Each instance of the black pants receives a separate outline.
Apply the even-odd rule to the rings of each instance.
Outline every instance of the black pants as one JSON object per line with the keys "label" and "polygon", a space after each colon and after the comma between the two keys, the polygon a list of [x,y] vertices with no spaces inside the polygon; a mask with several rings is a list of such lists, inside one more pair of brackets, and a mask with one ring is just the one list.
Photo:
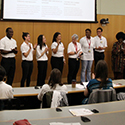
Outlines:
{"label": "black pants", "polygon": [[104,53],[105,52],[98,52],[94,51],[94,55],[95,67],[96,67],[97,62],[100,60],[104,60],[104,56],[105,58]]}
{"label": "black pants", "polygon": [[68,79],[67,77],[68,81],[68,84],[72,84],[71,83],[74,78],[76,81],[76,76],[78,72],[80,63],[80,60],[76,60],[76,59],[69,58],[68,61]]}
{"label": "black pants", "polygon": [[30,80],[33,68],[33,61],[24,61],[26,60],[22,61],[22,76],[21,83],[21,87],[24,87],[25,79],[26,81],[26,86],[29,87],[30,85]]}
{"label": "black pants", "polygon": [[52,69],[56,68],[60,70],[62,74],[64,62],[63,61],[63,57],[53,57],[52,55],[51,59],[51,63]]}
{"label": "black pants", "polygon": [[37,61],[38,65],[38,71],[37,82],[37,86],[43,86],[41,85],[45,84],[45,80],[47,71],[47,62],[49,61]]}
{"label": "black pants", "polygon": [[15,58],[6,58],[2,57],[1,64],[4,68],[6,71],[7,80],[7,84],[12,85],[14,77],[15,71]]}

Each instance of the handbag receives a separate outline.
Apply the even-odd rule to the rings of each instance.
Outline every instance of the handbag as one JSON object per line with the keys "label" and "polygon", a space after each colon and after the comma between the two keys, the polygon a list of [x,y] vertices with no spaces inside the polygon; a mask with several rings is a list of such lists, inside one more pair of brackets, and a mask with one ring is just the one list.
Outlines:
{"label": "handbag", "polygon": [[24,120],[19,120],[14,122],[13,125],[31,125],[27,119],[22,119]]}

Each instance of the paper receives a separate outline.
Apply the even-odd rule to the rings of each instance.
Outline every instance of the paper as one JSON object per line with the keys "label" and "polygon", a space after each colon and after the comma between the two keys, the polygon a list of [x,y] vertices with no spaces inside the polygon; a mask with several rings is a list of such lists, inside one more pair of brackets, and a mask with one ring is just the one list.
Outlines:
{"label": "paper", "polygon": [[115,83],[117,84],[113,83],[113,87],[119,86],[123,85],[120,83]]}
{"label": "paper", "polygon": [[65,123],[57,122],[53,122],[49,124],[52,125],[82,125],[79,123]]}
{"label": "paper", "polygon": [[81,116],[90,115],[94,114],[91,110],[83,108],[79,108],[81,109],[69,109],[70,112],[75,116]]}
{"label": "paper", "polygon": [[88,82],[82,82],[85,87],[85,89],[88,84]]}
{"label": "paper", "polygon": [[76,84],[76,88],[81,89],[85,89],[85,86],[84,86],[80,84]]}
{"label": "paper", "polygon": [[89,82],[82,82],[82,84],[76,84],[76,88],[81,89],[85,89],[88,83]]}

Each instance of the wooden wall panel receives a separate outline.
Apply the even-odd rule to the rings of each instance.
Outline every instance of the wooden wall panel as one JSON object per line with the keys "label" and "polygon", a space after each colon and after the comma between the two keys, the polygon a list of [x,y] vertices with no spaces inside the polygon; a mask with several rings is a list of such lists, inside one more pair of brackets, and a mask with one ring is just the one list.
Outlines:
{"label": "wooden wall panel", "polygon": [[[105,18],[109,18],[109,22],[111,22],[104,27],[99,23],[82,23],[58,22],[41,22],[15,21],[0,21],[0,39],[6,35],[5,31],[7,27],[12,27],[14,31],[14,35],[13,38],[16,39],[19,51],[16,57],[16,71],[14,81],[14,83],[20,82],[22,76],[21,61],[22,61],[21,58],[20,45],[21,45],[23,41],[22,36],[22,32],[29,32],[31,37],[31,41],[34,45],[37,41],[37,37],[41,34],[43,34],[45,35],[47,40],[47,44],[49,47],[50,48],[51,47],[52,39],[53,35],[56,31],[61,32],[62,36],[62,41],[64,44],[65,48],[66,64],[64,67],[63,73],[62,77],[66,79],[68,71],[68,63],[67,48],[70,41],[71,43],[71,37],[74,33],[78,34],[79,38],[79,39],[84,36],[85,36],[85,30],[86,28],[90,28],[92,31],[92,36],[96,36],[96,30],[99,26],[103,28],[103,36],[105,36],[106,37],[108,42],[108,46],[105,53],[105,59],[108,64],[109,72],[109,76],[112,77],[113,77],[113,73],[111,67],[111,52],[112,46],[113,44],[116,40],[115,36],[117,32],[122,31],[124,32],[125,30],[125,16],[113,15],[98,15],[97,18],[100,23],[100,19]],[[34,67],[31,79],[32,81],[36,81],[37,77],[37,67],[36,56],[34,53]],[[49,57],[47,74],[47,78],[48,78],[51,70],[50,60],[51,56],[51,48],[49,52]],[[80,68],[78,75],[78,80],[80,80],[80,74],[81,70]],[[94,71],[94,67],[93,66],[92,71]]]}

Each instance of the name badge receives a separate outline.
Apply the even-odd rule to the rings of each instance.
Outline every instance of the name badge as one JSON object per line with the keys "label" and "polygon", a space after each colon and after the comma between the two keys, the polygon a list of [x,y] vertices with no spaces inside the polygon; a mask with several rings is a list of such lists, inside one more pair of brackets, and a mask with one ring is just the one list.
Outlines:
{"label": "name badge", "polygon": [[100,43],[103,43],[103,41],[100,41]]}
{"label": "name badge", "polygon": [[88,50],[89,54],[91,51],[92,50]]}

